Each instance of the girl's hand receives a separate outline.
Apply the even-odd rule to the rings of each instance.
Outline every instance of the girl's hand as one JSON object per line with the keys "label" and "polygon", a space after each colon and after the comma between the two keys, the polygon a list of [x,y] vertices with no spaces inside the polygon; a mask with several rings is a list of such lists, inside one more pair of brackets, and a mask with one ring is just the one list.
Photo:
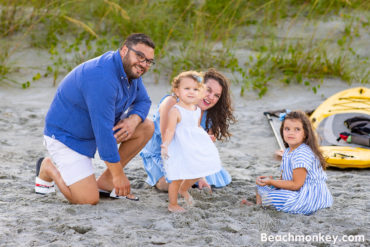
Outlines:
{"label": "girl's hand", "polygon": [[272,180],[272,176],[259,176],[258,178],[257,176],[256,183],[257,185],[262,186],[270,185],[270,181]]}
{"label": "girl's hand", "polygon": [[279,161],[283,160],[282,159],[283,153],[284,155],[284,150],[280,149],[282,150],[279,150],[275,151],[274,155],[274,159],[278,160]]}
{"label": "girl's hand", "polygon": [[168,153],[168,148],[166,144],[162,144],[161,147],[161,155],[162,159],[167,160],[169,158]]}

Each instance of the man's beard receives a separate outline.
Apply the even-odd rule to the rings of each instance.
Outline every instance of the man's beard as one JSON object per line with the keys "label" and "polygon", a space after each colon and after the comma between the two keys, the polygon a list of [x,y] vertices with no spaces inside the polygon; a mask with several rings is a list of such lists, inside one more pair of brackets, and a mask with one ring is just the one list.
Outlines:
{"label": "man's beard", "polygon": [[145,73],[145,69],[144,72],[144,73],[140,75],[135,74],[132,70],[133,65],[130,59],[129,58],[128,53],[122,58],[123,66],[124,70],[129,80],[136,79],[143,75]]}

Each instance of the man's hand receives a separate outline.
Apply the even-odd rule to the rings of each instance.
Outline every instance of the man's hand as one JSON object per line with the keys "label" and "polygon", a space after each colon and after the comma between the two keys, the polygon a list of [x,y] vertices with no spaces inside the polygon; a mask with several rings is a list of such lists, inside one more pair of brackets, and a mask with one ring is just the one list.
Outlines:
{"label": "man's hand", "polygon": [[119,121],[115,126],[114,125],[113,131],[119,130],[114,135],[117,141],[117,143],[121,143],[121,142],[129,140],[135,131],[136,127],[140,124],[141,120],[141,119],[138,115],[134,114],[133,114],[129,116],[129,117]]}
{"label": "man's hand", "polygon": [[114,176],[112,180],[116,195],[119,196],[125,196],[130,194],[130,183],[128,179],[124,173],[122,172],[123,173],[118,176]]}
{"label": "man's hand", "polygon": [[113,187],[117,196],[125,196],[129,194],[130,194],[130,183],[123,170],[122,166],[119,162],[115,163],[111,163],[106,161],[105,162],[112,176],[112,179]]}

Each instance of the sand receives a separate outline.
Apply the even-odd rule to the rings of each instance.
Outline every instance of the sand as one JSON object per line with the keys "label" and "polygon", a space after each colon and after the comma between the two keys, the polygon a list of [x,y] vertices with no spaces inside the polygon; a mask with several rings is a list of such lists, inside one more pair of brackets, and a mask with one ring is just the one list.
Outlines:
{"label": "sand", "polygon": [[[309,88],[301,85],[287,85],[277,84],[269,87],[267,95],[259,99],[254,92],[247,92],[243,98],[239,96],[240,86],[233,85],[233,99],[238,122],[230,128],[233,135],[229,141],[216,143],[225,169],[231,174],[233,181],[228,187],[213,190],[212,194],[196,189],[190,191],[195,200],[195,205],[183,214],[172,214],[167,211],[167,195],[145,184],[146,175],[139,155],[126,166],[125,171],[131,182],[133,192],[141,198],[139,202],[103,198],[98,205],[70,205],[59,191],[55,194],[45,196],[34,194],[35,163],[38,158],[47,154],[42,142],[44,119],[56,89],[49,78],[42,78],[25,91],[13,85],[0,87],[0,246],[214,246],[370,246],[369,234],[370,188],[369,180],[370,170],[350,170],[328,169],[328,185],[334,197],[334,203],[331,208],[321,210],[310,216],[288,214],[257,206],[240,206],[242,198],[255,201],[255,178],[259,175],[278,175],[279,162],[273,160],[272,155],[278,146],[263,112],[285,108],[307,110],[312,110],[327,98],[338,91],[359,85],[349,85],[334,79],[325,79],[316,95]],[[47,52],[21,48],[11,57],[11,62],[21,67],[11,76],[20,82],[25,82],[51,64]],[[314,26],[302,26],[300,22],[293,26],[289,23],[280,25],[282,38],[286,35],[297,38],[307,38],[316,33],[315,38],[326,38],[329,33],[334,39],[340,37],[345,25],[339,17]],[[157,85],[153,83],[153,74],[149,73],[143,78],[153,102],[149,116],[153,113],[160,99],[169,89],[167,81],[163,77]],[[369,57],[368,41],[370,35],[366,32],[354,41],[354,50],[365,57]],[[241,65],[253,53],[244,46],[236,51]],[[103,162],[97,156],[93,163],[97,177],[106,169]]]}
{"label": "sand", "polygon": [[[256,176],[269,174],[277,176],[279,163],[272,158],[272,154],[278,147],[271,130],[263,114],[264,111],[284,108],[308,110],[317,107],[324,99],[337,92],[357,85],[350,85],[334,80],[325,80],[319,92],[315,94],[306,87],[294,85],[287,86],[277,85],[270,88],[266,96],[260,99],[252,91],[243,97],[239,97],[239,86],[233,86],[233,98],[238,122],[231,127],[232,137],[229,141],[217,144],[224,167],[229,171],[233,179],[232,183],[227,187],[213,190],[212,194],[192,188],[191,193],[195,200],[195,206],[183,214],[172,214],[167,211],[167,194],[158,191],[145,183],[146,176],[141,159],[138,155],[128,165],[125,170],[131,182],[133,192],[141,198],[139,202],[124,200],[102,199],[98,205],[70,205],[58,190],[56,194],[45,196],[34,194],[35,162],[37,158],[47,154],[42,142],[44,118],[56,89],[44,82],[34,83],[31,88],[24,90],[11,87],[0,87],[0,246],[204,246],[369,246],[369,211],[370,207],[369,182],[370,170],[348,170],[328,169],[328,185],[334,197],[334,204],[332,208],[322,210],[310,216],[285,214],[269,208],[265,209],[258,206],[240,206],[242,197],[254,201]],[[157,85],[151,82],[150,75],[144,78],[153,102],[150,114],[155,110],[161,96],[170,89],[164,80]],[[309,241],[311,237],[322,235],[341,238],[345,235],[364,236],[365,242],[339,242],[327,241],[323,242]],[[98,177],[106,167],[98,157],[94,161],[95,173]],[[290,235],[295,236],[304,236],[306,242],[293,241],[285,242],[279,240]],[[277,240],[273,242],[263,242],[265,235]]]}

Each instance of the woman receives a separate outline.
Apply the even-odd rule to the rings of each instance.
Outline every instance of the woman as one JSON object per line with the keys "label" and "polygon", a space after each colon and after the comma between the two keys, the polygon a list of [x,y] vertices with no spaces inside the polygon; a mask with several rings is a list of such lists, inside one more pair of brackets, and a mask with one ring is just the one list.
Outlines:
{"label": "woman", "polygon": [[[202,112],[201,119],[201,125],[208,133],[213,141],[228,139],[231,135],[228,129],[230,124],[236,121],[232,110],[230,92],[228,79],[220,73],[213,69],[209,69],[204,76],[204,82],[206,90],[204,98],[199,101],[198,105]],[[144,167],[148,175],[146,182],[151,185],[162,191],[168,191],[168,184],[164,176],[165,174],[161,154],[162,134],[167,126],[168,112],[177,102],[176,97],[167,94],[160,102],[157,112],[153,115],[153,121],[155,125],[155,130],[151,139],[140,153],[144,163]],[[220,172],[214,174],[201,179],[197,182],[200,189],[204,187],[222,187],[227,185],[231,182],[231,178],[228,172],[222,168]]]}

